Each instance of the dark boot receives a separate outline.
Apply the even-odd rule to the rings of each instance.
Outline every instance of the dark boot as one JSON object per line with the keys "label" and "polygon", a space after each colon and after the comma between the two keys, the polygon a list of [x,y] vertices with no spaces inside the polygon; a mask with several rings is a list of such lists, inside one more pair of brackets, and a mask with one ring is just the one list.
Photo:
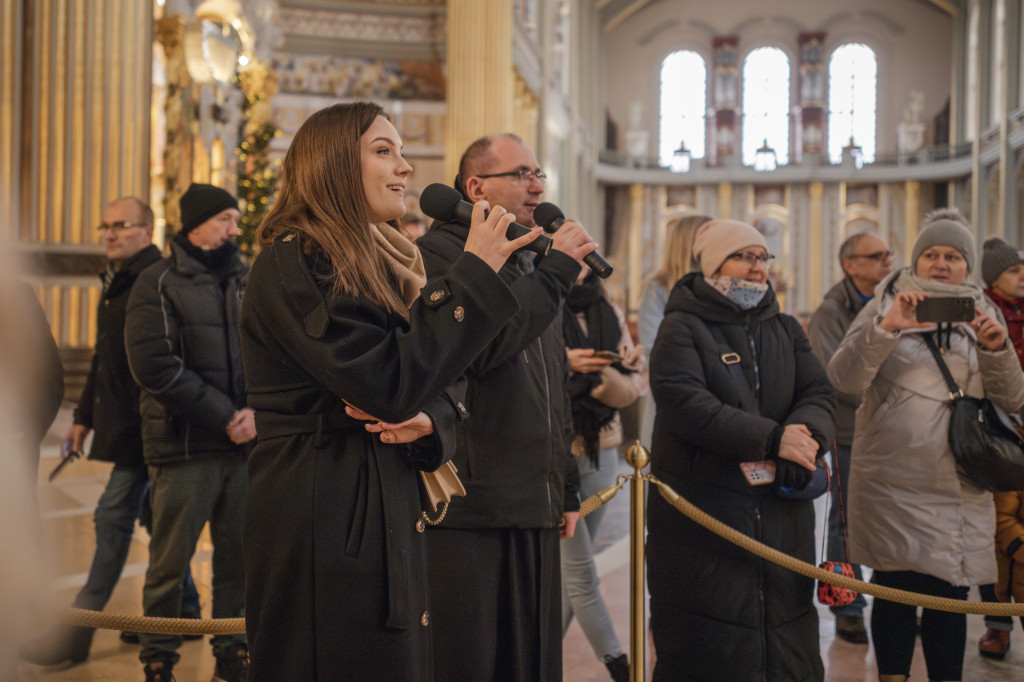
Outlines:
{"label": "dark boot", "polygon": [[836,635],[841,639],[847,642],[855,644],[867,644],[869,639],[865,626],[863,617],[859,616],[836,616]]}
{"label": "dark boot", "polygon": [[606,656],[604,662],[610,673],[613,682],[629,682],[630,672],[630,668],[627,655],[624,653],[617,657]]}
{"label": "dark boot", "polygon": [[89,651],[94,633],[94,629],[67,625],[61,625],[49,632],[21,646],[18,654],[22,660],[38,665],[51,666],[67,663],[74,665],[84,662],[88,657]]}
{"label": "dark boot", "polygon": [[229,647],[217,657],[213,682],[246,682],[250,662],[247,646],[243,644],[234,644]]}
{"label": "dark boot", "polygon": [[144,665],[144,671],[146,682],[176,682],[172,672],[173,668],[173,664],[161,661],[157,661]]}

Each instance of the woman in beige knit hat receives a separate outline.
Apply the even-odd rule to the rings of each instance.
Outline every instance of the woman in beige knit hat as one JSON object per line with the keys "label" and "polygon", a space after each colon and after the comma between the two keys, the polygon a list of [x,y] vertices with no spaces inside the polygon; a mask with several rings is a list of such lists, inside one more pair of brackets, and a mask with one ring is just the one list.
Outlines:
{"label": "woman in beige knit hat", "polygon": [[[652,473],[698,506],[734,528],[788,554],[813,562],[815,556],[813,503],[807,499],[788,499],[810,483],[817,458],[827,451],[833,437],[835,405],[834,393],[797,320],[781,312],[768,278],[773,258],[761,233],[748,223],[715,219],[701,227],[693,246],[701,271],[686,275],[673,287],[651,355],[651,388],[657,405],[652,446]],[[740,550],[680,514],[654,493],[648,499],[648,569],[652,631],[657,655],[654,680],[822,680],[824,672],[818,649],[818,617],[812,601],[813,581]]]}

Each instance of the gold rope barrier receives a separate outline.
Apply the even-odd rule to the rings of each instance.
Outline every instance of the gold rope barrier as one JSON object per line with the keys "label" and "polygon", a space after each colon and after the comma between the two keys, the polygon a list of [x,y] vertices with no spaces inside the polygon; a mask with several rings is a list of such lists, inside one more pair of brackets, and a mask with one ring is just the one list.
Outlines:
{"label": "gold rope barrier", "polygon": [[120,615],[75,608],[70,608],[64,611],[62,621],[67,624],[95,628],[140,632],[148,634],[189,634],[202,635],[211,634],[215,635],[242,634],[246,633],[244,618],[202,620],[198,619],[162,618]]}
{"label": "gold rope barrier", "polygon": [[[957,613],[1006,616],[1024,616],[1024,604],[970,602],[899,590],[843,576],[796,559],[743,534],[711,516],[688,501],[652,474],[641,474],[649,461],[649,452],[637,440],[626,453],[626,461],[635,469],[632,475],[620,474],[616,483],[597,492],[581,503],[580,514],[581,519],[611,500],[629,479],[631,492],[630,526],[631,642],[631,682],[643,682],[645,666],[645,620],[644,616],[645,590],[644,564],[645,554],[645,480],[653,483],[667,502],[694,522],[734,544],[758,556],[802,575],[840,587],[898,603]],[[120,615],[74,608],[65,610],[62,620],[69,625],[157,634],[240,634],[245,632],[244,619],[178,619]]]}
{"label": "gold rope barrier", "polygon": [[743,534],[711,516],[691,503],[653,475],[649,473],[645,478],[658,487],[663,498],[676,509],[698,524],[732,543],[761,557],[797,573],[817,580],[893,602],[956,613],[1007,616],[1024,616],[1024,604],[973,602],[938,597],[891,588],[840,575],[796,559]]}

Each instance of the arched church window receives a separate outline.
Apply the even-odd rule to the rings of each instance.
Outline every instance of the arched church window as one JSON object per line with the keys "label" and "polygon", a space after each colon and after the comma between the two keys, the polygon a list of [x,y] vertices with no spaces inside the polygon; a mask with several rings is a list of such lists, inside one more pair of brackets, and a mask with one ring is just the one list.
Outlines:
{"label": "arched church window", "polygon": [[836,164],[841,163],[843,148],[851,144],[851,140],[862,149],[863,161],[868,164],[875,160],[876,148],[877,59],[873,49],[860,43],[847,43],[837,48],[830,57],[828,71],[829,86],[828,107],[828,153],[830,162]]}
{"label": "arched church window", "polygon": [[750,52],[744,61],[743,69],[742,132],[741,139],[742,161],[743,165],[754,165],[756,152],[767,143],[767,147],[774,150],[778,165],[788,164],[789,138],[790,67],[788,56],[781,49],[773,47],[761,47]]}
{"label": "arched church window", "polygon": [[705,120],[707,81],[707,68],[704,59],[694,51],[682,50],[669,54],[662,63],[661,71],[660,94],[659,165],[671,167],[675,152],[683,143],[693,158],[703,158],[705,154]]}

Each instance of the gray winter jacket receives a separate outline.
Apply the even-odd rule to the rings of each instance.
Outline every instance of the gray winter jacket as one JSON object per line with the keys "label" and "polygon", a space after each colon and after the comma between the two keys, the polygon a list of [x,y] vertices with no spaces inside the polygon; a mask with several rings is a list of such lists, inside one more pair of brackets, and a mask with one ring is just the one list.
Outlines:
{"label": "gray winter jacket", "polygon": [[[864,307],[852,280],[848,276],[831,288],[810,320],[807,331],[812,350],[823,366],[827,366],[832,356],[842,341],[848,329],[858,314]],[[860,396],[837,391],[836,440],[839,444],[849,446],[853,442],[855,413],[860,401]]]}

